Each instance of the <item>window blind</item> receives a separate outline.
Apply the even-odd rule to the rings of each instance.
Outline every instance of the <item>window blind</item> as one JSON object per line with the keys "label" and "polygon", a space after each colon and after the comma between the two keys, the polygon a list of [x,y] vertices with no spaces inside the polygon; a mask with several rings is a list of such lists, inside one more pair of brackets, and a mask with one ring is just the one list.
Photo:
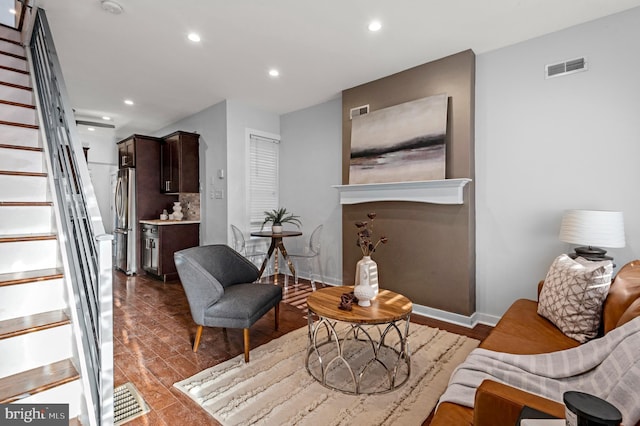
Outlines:
{"label": "window blind", "polygon": [[278,208],[279,201],[278,186],[279,177],[278,173],[279,157],[279,141],[274,139],[267,138],[251,134],[250,137],[250,143],[249,168],[250,172],[249,187],[249,198],[250,228],[250,232],[259,231],[264,219],[264,211],[267,211]]}

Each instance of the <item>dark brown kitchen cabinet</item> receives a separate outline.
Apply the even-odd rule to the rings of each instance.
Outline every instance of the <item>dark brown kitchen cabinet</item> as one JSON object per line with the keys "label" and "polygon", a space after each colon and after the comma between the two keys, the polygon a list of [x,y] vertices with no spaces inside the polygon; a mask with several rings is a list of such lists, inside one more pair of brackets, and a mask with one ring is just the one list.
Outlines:
{"label": "dark brown kitchen cabinet", "polygon": [[[116,247],[117,250],[123,249],[124,257],[132,256],[132,263],[136,266],[132,269],[132,273],[141,274],[145,273],[142,267],[142,256],[145,245],[139,221],[159,218],[164,209],[170,209],[174,202],[178,201],[178,195],[161,193],[158,183],[161,178],[160,164],[162,139],[156,137],[134,134],[117,143],[120,169],[133,169],[133,185],[130,189],[135,191],[126,198],[128,206],[125,210],[134,216],[127,218],[126,223],[130,225],[127,231],[132,233],[131,238],[137,238],[132,251],[127,254],[127,248]],[[125,154],[127,157],[124,163],[122,158]]]}
{"label": "dark brown kitchen cabinet", "polygon": [[187,248],[199,245],[199,224],[195,223],[191,223],[185,224],[175,223],[164,225],[158,225],[142,223],[142,267],[149,274],[165,281],[178,278],[173,256],[175,252]]}
{"label": "dark brown kitchen cabinet", "polygon": [[122,141],[117,144],[118,148],[118,154],[119,168],[135,167],[135,135],[131,137]]}
{"label": "dark brown kitchen cabinet", "polygon": [[199,192],[199,134],[178,131],[163,138],[163,143],[161,153],[161,191],[164,193],[195,193]]}

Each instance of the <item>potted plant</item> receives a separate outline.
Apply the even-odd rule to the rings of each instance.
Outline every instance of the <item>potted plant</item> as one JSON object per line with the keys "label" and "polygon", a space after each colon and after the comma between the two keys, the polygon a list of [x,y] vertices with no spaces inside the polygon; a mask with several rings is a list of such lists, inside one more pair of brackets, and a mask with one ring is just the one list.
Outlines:
{"label": "potted plant", "polygon": [[261,229],[263,229],[265,225],[270,222],[272,223],[272,233],[282,233],[282,225],[285,223],[290,223],[294,225],[299,228],[302,224],[298,216],[291,213],[287,212],[286,208],[283,207],[269,211],[264,211],[265,217]]}

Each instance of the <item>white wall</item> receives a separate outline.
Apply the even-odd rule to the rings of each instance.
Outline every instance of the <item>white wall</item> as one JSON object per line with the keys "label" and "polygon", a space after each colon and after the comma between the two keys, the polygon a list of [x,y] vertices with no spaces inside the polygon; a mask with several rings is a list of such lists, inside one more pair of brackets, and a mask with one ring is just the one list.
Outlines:
{"label": "white wall", "polygon": [[84,126],[77,126],[78,134],[82,143],[83,147],[88,147],[87,163],[95,195],[102,218],[104,228],[106,233],[112,233],[113,229],[113,194],[111,182],[111,177],[117,170],[117,149],[116,144],[115,131],[111,129],[96,127],[95,131],[91,132]]}
{"label": "white wall", "polygon": [[249,129],[280,136],[280,115],[260,110],[238,101],[227,100],[227,163],[230,167],[226,170],[227,180],[228,216],[228,223],[226,227],[227,242],[231,245],[232,237],[229,224],[233,224],[248,232],[249,215],[247,202],[248,198],[247,191],[248,184],[247,180],[248,172],[247,129]]}
{"label": "white wall", "polygon": [[[281,205],[301,217],[303,222],[303,237],[296,239],[287,239],[286,244],[288,250],[302,250],[303,246],[317,225],[323,224],[321,243],[321,256],[324,279],[333,284],[342,284],[342,223],[338,191],[330,186],[341,184],[342,128],[342,104],[340,98],[319,105],[281,116],[281,164],[280,171]],[[299,274],[304,277],[310,276],[306,265],[301,264]]]}
{"label": "white wall", "polygon": [[[551,262],[560,253],[572,251],[570,246],[558,240],[560,221],[565,208],[619,210],[625,214],[627,247],[609,250],[619,267],[628,261],[640,257],[640,197],[634,188],[640,181],[640,119],[640,88],[638,42],[640,38],[640,7],[632,10],[478,56],[476,80],[476,129],[477,311],[488,316],[500,316],[516,298],[536,298],[536,283],[544,277]],[[589,71],[545,80],[544,65],[581,56],[587,56]]]}
{"label": "white wall", "polygon": [[226,194],[226,181],[216,178],[217,170],[226,168],[226,151],[227,117],[226,102],[223,101],[202,111],[177,122],[154,133],[154,136],[163,137],[177,130],[181,130],[200,134],[199,145],[200,162],[199,166],[200,170],[201,218],[200,230],[201,244],[226,243],[227,198],[215,199],[209,195],[215,190],[221,190]]}

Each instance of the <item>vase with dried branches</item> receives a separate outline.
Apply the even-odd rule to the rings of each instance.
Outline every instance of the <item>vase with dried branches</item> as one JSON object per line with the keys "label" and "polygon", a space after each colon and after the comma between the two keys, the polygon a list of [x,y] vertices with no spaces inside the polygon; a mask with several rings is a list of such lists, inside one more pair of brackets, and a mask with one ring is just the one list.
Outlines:
{"label": "vase with dried branches", "polygon": [[386,244],[389,239],[385,236],[381,236],[376,240],[373,235],[373,223],[377,215],[374,211],[367,215],[369,220],[356,222],[357,232],[357,244],[360,248],[364,257],[357,263],[356,268],[354,292],[359,301],[359,306],[370,306],[370,301],[376,297],[379,291],[377,263],[371,257],[380,244]]}

